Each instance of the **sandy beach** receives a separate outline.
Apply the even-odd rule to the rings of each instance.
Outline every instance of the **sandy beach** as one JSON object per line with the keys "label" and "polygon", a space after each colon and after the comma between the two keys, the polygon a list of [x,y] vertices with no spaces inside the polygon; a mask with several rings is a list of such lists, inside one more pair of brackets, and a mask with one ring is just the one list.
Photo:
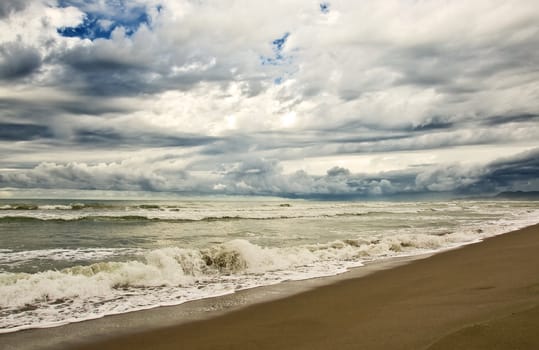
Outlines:
{"label": "sandy beach", "polygon": [[539,337],[536,330],[539,319],[539,225],[487,239],[482,242],[411,261],[393,259],[356,269],[339,276],[278,284],[273,286],[246,290],[225,296],[178,305],[124,314],[52,328],[36,329],[0,335],[0,342],[6,350],[62,349],[324,349],[538,349]]}
{"label": "sandy beach", "polygon": [[333,349],[466,349],[539,349],[539,0],[305,1],[109,0],[0,0],[0,350]]}
{"label": "sandy beach", "polygon": [[535,329],[539,321],[539,224],[521,230],[488,239],[481,243],[470,245],[391,269],[377,272],[362,278],[346,280],[283,299],[255,305],[211,319],[85,344],[77,349],[307,349],[511,349],[539,349],[539,336]]}

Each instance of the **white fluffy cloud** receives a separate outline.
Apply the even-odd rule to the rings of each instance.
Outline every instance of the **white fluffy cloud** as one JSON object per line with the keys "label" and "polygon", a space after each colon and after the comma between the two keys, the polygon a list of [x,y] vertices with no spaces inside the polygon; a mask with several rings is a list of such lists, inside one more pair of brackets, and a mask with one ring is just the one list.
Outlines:
{"label": "white fluffy cloud", "polygon": [[102,163],[89,166],[83,163],[69,163],[65,164],[43,163],[33,169],[0,174],[0,186],[11,188],[74,189],[116,191],[151,191],[211,195],[217,194],[250,195],[268,195],[290,197],[323,198],[327,199],[387,197],[395,195],[415,195],[439,193],[454,194],[481,194],[512,190],[533,190],[537,185],[536,175],[539,170],[539,148],[510,158],[504,158],[481,166],[456,163],[414,170],[386,172],[374,175],[353,173],[342,167],[332,167],[323,175],[313,175],[301,170],[286,175],[277,160],[251,159],[245,161],[223,165],[220,169],[209,173],[184,171],[182,164],[166,158],[153,160],[140,158],[136,161],[126,161],[119,163]]}
{"label": "white fluffy cloud", "polygon": [[[359,179],[356,175],[393,171],[417,174],[413,188],[428,191],[450,191],[472,186],[485,173],[471,171],[467,164],[474,163],[478,170],[501,155],[508,156],[537,147],[539,111],[539,8],[534,0],[511,3],[503,1],[360,1],[329,1],[323,10],[317,2],[299,0],[264,3],[241,0],[228,1],[154,0],[118,1],[43,0],[9,1],[0,4],[0,172],[6,185],[81,188],[175,190],[238,193],[340,193],[391,194],[408,188],[389,178]],[[266,172],[220,174],[221,170],[266,159],[282,168]],[[144,163],[156,158],[175,159],[180,181],[169,175],[169,162]],[[352,174],[334,177],[325,172],[335,166],[346,166]],[[37,175],[55,172],[72,175],[50,183]],[[452,164],[467,163],[464,173]],[[137,170],[124,175],[125,164]]]}

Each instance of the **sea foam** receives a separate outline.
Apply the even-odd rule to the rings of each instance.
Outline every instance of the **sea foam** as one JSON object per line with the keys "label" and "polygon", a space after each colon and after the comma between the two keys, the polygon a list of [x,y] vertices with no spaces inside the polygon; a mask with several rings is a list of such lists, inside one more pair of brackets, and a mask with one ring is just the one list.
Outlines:
{"label": "sea foam", "polygon": [[[334,239],[310,242],[304,238],[311,237],[307,231],[298,242],[279,239],[280,245],[262,243],[256,232],[246,236],[254,239],[236,238],[219,243],[204,243],[197,247],[187,245],[152,248],[69,248],[25,250],[0,249],[0,265],[15,267],[22,264],[58,261],[69,265],[61,268],[51,268],[34,272],[0,272],[0,334],[27,328],[51,326],[165,305],[181,304],[187,301],[233,293],[238,290],[288,281],[340,274],[351,268],[383,258],[430,253],[471,243],[537,222],[539,218],[539,210],[531,208],[511,209],[500,219],[484,219],[486,214],[492,216],[488,203],[469,209],[449,203],[447,211],[432,208],[402,207],[377,204],[362,206],[332,204],[301,208],[273,207],[242,208],[238,210],[208,209],[195,210],[191,207],[184,215],[194,218],[235,216],[278,219],[283,216],[317,219],[317,227],[328,220],[336,225],[343,221],[355,223],[369,222],[373,225],[389,225],[379,231],[344,235],[335,230]],[[454,219],[447,212],[461,212],[468,210],[483,213],[475,218],[468,214],[461,217],[462,222],[453,229],[440,223]],[[63,208],[36,210],[37,216],[48,214],[71,217]],[[141,210],[148,216],[161,212],[160,208],[131,206],[133,212]],[[115,207],[107,210],[120,214],[125,213]],[[182,223],[167,228],[182,228]],[[415,225],[406,225],[412,219]]]}
{"label": "sea foam", "polygon": [[[0,273],[0,327],[2,332],[31,327],[61,324],[69,314],[71,320],[86,319],[119,312],[123,312],[162,305],[165,299],[167,304],[176,304],[195,299],[231,293],[236,290],[277,283],[287,280],[296,280],[337,274],[376,258],[417,254],[455,246],[480,239],[486,234],[477,231],[475,235],[453,233],[440,236],[420,234],[404,234],[363,239],[336,240],[332,242],[281,248],[259,246],[243,239],[237,239],[203,249],[189,249],[170,247],[147,251],[138,260],[101,262],[33,273]],[[54,257],[59,254],[65,257],[67,253],[60,251],[49,251],[33,255]]]}

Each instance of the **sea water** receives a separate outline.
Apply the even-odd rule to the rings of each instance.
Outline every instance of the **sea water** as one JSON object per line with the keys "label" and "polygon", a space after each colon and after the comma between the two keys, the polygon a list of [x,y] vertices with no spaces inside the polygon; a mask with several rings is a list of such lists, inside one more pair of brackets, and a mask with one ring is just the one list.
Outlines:
{"label": "sea water", "polygon": [[180,304],[188,301],[227,294],[243,289],[274,284],[289,280],[299,280],[339,274],[370,261],[439,251],[470,243],[539,222],[539,202],[476,201],[420,202],[322,202],[297,200],[235,198],[227,199],[167,201],[0,200],[0,334],[30,328],[47,327],[160,306]]}

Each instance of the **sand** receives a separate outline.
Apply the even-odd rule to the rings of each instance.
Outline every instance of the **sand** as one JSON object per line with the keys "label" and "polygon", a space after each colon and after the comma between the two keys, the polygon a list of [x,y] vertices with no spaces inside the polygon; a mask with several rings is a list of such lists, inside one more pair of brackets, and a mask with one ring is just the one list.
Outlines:
{"label": "sand", "polygon": [[343,281],[279,300],[258,304],[214,318],[87,344],[78,349],[362,349],[539,349],[539,224],[531,227],[493,238],[388,270],[380,271],[365,277]]}
{"label": "sand", "polygon": [[281,299],[253,305],[209,319],[144,331],[107,339],[94,339],[79,346],[68,345],[70,349],[261,349],[488,349],[539,349],[539,224],[528,228],[488,239],[483,242],[466,246],[362,277],[344,280]]}

